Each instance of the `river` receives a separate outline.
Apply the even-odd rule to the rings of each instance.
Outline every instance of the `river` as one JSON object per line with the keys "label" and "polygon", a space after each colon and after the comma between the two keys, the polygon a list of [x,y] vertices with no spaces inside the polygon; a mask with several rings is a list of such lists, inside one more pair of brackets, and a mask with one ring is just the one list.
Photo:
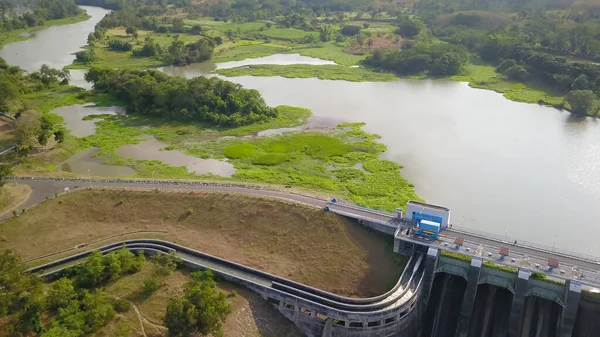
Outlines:
{"label": "river", "polygon": [[[241,77],[228,79],[259,91],[270,105],[295,105],[312,109],[315,120],[329,125],[344,121],[363,121],[367,123],[366,131],[378,133],[388,148],[385,157],[404,165],[403,174],[414,184],[418,194],[429,202],[451,207],[454,228],[462,226],[552,246],[556,236],[556,247],[600,254],[595,235],[599,232],[595,225],[600,224],[600,212],[596,208],[600,203],[600,122],[594,119],[573,117],[570,113],[536,105],[512,102],[494,92],[470,88],[467,84],[441,80],[402,80],[386,83],[361,83],[307,79]],[[106,11],[86,8],[93,18],[86,22],[39,31],[32,40],[6,45],[0,52],[1,56],[49,48],[48,54],[37,51],[25,59],[5,57],[8,62],[31,70],[44,62],[60,67],[74,58],[70,55],[86,43],[87,34]],[[164,70],[189,77],[205,73],[206,66],[196,66]]]}

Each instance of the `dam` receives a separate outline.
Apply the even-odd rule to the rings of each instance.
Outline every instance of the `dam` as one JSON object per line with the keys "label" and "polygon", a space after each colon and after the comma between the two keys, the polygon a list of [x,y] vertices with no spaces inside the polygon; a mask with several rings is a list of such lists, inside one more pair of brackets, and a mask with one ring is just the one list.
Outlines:
{"label": "dam", "polygon": [[[393,252],[411,257],[397,283],[388,292],[369,298],[350,298],[337,295],[166,241],[151,239],[126,240],[99,248],[103,253],[126,246],[131,250],[150,254],[174,252],[188,268],[211,269],[215,275],[244,286],[257,293],[303,331],[306,336],[317,337],[342,336],[465,336],[508,336],[512,337],[547,336],[596,336],[600,325],[595,318],[600,311],[598,260],[594,257],[482,233],[460,231],[452,228],[449,208],[409,201],[405,213],[399,208],[396,213],[387,213],[336,200],[326,200],[256,187],[228,184],[187,183],[142,181],[107,181],[95,180],[93,185],[103,187],[156,188],[168,183],[182,189],[230,191],[275,197],[303,203],[355,219],[364,226],[385,233],[394,239]],[[79,262],[92,252],[87,251],[30,269],[39,276],[52,276]],[[43,185],[60,189],[82,183],[78,180],[21,179],[20,182]]]}

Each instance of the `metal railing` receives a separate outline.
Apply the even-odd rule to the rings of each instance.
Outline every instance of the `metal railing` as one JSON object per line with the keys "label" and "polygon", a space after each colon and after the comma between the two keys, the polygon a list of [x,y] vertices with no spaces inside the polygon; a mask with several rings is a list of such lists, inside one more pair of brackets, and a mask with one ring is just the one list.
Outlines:
{"label": "metal railing", "polygon": [[600,256],[582,253],[564,249],[549,246],[532,242],[521,240],[507,236],[503,236],[491,233],[483,232],[468,228],[461,228],[459,229],[455,228],[449,229],[449,232],[460,233],[466,234],[472,236],[508,244],[513,244],[516,240],[517,244],[515,246],[534,250],[556,255],[580,260],[592,263],[600,264]]}

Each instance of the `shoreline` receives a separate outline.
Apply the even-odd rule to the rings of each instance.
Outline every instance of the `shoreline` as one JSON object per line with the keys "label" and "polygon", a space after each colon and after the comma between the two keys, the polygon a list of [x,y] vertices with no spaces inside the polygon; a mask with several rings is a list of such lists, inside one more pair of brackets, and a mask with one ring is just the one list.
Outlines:
{"label": "shoreline", "polygon": [[63,25],[67,25],[81,22],[89,20],[92,17],[86,12],[82,14],[72,17],[68,17],[60,19],[47,21],[44,25],[26,28],[24,29],[14,30],[0,35],[0,48],[11,43],[29,40],[34,36],[32,34],[25,36],[20,36],[20,34],[25,33],[32,33],[36,31],[49,28],[53,26]]}

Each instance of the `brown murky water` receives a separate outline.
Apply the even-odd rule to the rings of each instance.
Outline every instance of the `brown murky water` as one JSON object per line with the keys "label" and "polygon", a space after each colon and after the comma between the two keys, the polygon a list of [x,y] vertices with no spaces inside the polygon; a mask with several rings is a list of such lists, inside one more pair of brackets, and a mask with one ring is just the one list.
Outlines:
{"label": "brown murky water", "polygon": [[232,176],[236,170],[233,165],[227,162],[214,159],[202,159],[188,155],[181,151],[175,150],[164,150],[168,145],[153,138],[142,141],[138,144],[131,144],[122,146],[116,150],[120,156],[137,160],[157,160],[174,167],[178,167],[185,166],[189,172],[195,173],[196,175],[213,174],[228,177]]}
{"label": "brown murky water", "polygon": [[99,119],[93,119],[85,120],[82,118],[92,115],[112,115],[124,113],[125,109],[121,107],[96,107],[92,105],[72,105],[57,108],[51,111],[52,112],[64,118],[65,122],[65,127],[70,130],[72,135],[80,138],[94,134],[96,129],[95,123]]}
{"label": "brown murky water", "polygon": [[90,149],[83,150],[76,153],[70,158],[58,165],[59,170],[78,174],[87,175],[93,177],[115,177],[126,176],[135,174],[135,170],[130,167],[123,166],[109,165],[105,164],[103,160],[98,158],[92,158],[99,152],[99,148],[88,148]]}

